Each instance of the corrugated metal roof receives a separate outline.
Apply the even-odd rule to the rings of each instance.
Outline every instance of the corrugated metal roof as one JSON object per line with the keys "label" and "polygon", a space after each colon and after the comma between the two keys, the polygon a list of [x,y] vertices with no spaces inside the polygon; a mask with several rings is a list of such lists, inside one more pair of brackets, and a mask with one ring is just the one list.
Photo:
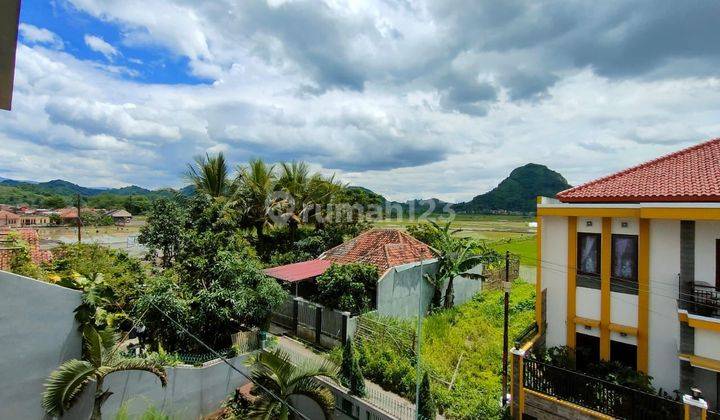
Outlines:
{"label": "corrugated metal roof", "polygon": [[327,260],[321,260],[317,259],[303,262],[295,263],[267,269],[264,270],[264,273],[274,278],[288,282],[295,282],[313,278],[322,274],[331,266],[332,262]]}

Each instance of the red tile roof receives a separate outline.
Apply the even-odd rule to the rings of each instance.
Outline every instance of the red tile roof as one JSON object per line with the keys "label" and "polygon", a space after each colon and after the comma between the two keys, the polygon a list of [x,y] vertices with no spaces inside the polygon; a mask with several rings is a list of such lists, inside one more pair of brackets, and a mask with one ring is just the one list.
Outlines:
{"label": "red tile roof", "polygon": [[[39,239],[37,231],[33,229],[20,228],[22,229],[0,229],[0,241],[5,239],[9,232],[16,232],[20,234],[21,239],[28,243],[30,250],[30,257],[35,264],[40,264],[45,262],[49,262],[52,258],[52,253],[47,250],[41,250],[39,246]],[[4,247],[0,243],[0,270],[8,270],[10,266],[13,257],[16,250],[10,247]]]}
{"label": "red tile roof", "polygon": [[264,270],[265,274],[274,278],[288,282],[295,282],[313,278],[322,274],[331,266],[332,262],[330,261],[317,259],[308,261],[285,265]]}
{"label": "red tile roof", "polygon": [[348,241],[323,253],[319,258],[338,263],[365,263],[375,265],[381,273],[392,267],[418,261],[435,258],[435,254],[429,246],[406,233],[397,229],[371,229]]}
{"label": "red tile roof", "polygon": [[14,213],[4,210],[0,210],[0,220],[4,221],[7,220],[19,220],[20,216]]}
{"label": "red tile roof", "polygon": [[720,202],[720,138],[699,144],[622,171],[558,193],[557,198],[562,202],[706,202]]}

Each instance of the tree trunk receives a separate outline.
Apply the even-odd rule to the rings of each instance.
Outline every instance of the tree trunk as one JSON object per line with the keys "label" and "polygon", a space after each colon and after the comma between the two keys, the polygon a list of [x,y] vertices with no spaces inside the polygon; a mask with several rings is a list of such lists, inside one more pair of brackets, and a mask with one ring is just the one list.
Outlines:
{"label": "tree trunk", "polygon": [[454,279],[451,277],[448,282],[448,285],[446,290],[445,301],[445,305],[444,305],[446,309],[452,308],[454,303],[454,289],[453,287]]}
{"label": "tree trunk", "polygon": [[103,382],[103,378],[96,378],[96,386],[93,410],[91,415],[90,420],[102,420],[102,414],[101,412],[102,406],[107,399],[112,393],[109,391],[102,391]]}
{"label": "tree trunk", "polygon": [[264,234],[263,229],[264,223],[262,222],[256,222],[255,224],[255,228],[258,241],[261,241],[263,238],[264,240]]}

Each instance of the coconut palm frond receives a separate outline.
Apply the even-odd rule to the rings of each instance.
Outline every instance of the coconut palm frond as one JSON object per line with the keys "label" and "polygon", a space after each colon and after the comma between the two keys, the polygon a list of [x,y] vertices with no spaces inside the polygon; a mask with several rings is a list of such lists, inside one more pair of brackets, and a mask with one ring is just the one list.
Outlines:
{"label": "coconut palm frond", "polygon": [[113,365],[111,366],[103,366],[98,369],[98,375],[103,377],[109,375],[110,373],[122,371],[145,371],[154,374],[160,381],[163,387],[167,385],[167,374],[164,368],[160,365],[148,359],[136,358],[122,358]]}
{"label": "coconut palm frond", "polygon": [[95,373],[95,368],[90,362],[74,359],[65,362],[54,371],[51,374],[44,386],[46,390],[43,392],[42,405],[43,409],[51,416],[59,416],[69,409],[79,396]]}

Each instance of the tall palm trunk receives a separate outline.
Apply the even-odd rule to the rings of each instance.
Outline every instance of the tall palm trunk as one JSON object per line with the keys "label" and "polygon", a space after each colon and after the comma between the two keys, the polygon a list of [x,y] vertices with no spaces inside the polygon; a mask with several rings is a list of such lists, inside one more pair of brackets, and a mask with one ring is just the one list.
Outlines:
{"label": "tall palm trunk", "polygon": [[260,221],[255,223],[255,228],[258,240],[261,241],[263,238],[264,240],[264,231],[263,233],[264,222]]}

